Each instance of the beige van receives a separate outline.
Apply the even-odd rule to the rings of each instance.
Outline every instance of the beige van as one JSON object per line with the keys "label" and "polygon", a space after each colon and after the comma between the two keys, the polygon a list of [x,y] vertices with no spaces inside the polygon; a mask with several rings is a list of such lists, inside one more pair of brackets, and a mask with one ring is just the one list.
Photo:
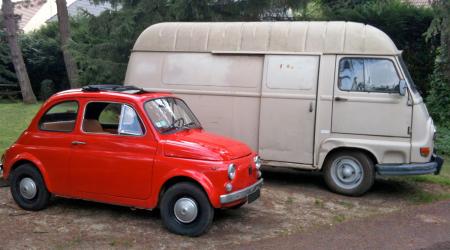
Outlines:
{"label": "beige van", "polygon": [[443,160],[433,154],[433,143],[436,130],[422,98],[416,88],[401,57],[401,53],[390,38],[382,31],[369,25],[349,22],[231,22],[227,23],[160,23],[147,28],[136,41],[128,66],[125,83],[157,91],[171,91],[186,100],[206,129],[242,140],[259,152],[264,165],[318,171],[323,171],[326,182],[333,191],[349,195],[362,195],[374,184],[375,175],[409,175],[439,173]]}

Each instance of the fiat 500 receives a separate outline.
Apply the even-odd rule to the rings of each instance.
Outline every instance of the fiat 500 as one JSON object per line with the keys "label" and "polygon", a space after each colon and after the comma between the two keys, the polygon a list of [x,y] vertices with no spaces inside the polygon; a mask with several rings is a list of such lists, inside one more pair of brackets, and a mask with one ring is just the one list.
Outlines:
{"label": "fiat 500", "polygon": [[61,92],[53,96],[46,102],[28,127],[2,157],[4,179],[9,181],[13,198],[20,207],[27,210],[40,210],[46,207],[52,195],[62,197],[82,199],[145,209],[159,208],[163,224],[173,233],[191,236],[198,236],[207,231],[214,217],[214,208],[236,208],[258,199],[263,181],[260,170],[261,160],[248,146],[238,141],[206,132],[184,101],[168,93],[147,92],[134,87],[111,86],[99,85]]}

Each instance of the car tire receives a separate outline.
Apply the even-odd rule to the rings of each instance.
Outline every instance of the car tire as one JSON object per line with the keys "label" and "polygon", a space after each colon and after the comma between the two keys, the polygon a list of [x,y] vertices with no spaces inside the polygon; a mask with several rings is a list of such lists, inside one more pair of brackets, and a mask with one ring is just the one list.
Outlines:
{"label": "car tire", "polygon": [[25,210],[36,211],[44,209],[48,205],[51,195],[47,189],[41,174],[33,165],[29,164],[24,164],[19,166],[11,172],[10,183],[10,188],[13,198],[18,205]]}
{"label": "car tire", "polygon": [[195,237],[204,233],[208,230],[212,223],[214,215],[214,210],[205,192],[197,185],[187,182],[182,182],[172,186],[165,191],[160,202],[160,212],[163,223],[169,231],[177,234]]}
{"label": "car tire", "polygon": [[360,196],[367,192],[374,184],[375,176],[374,163],[365,153],[358,151],[351,151],[348,150],[335,153],[329,156],[324,163],[324,178],[327,185],[332,191],[341,194],[351,196]]}

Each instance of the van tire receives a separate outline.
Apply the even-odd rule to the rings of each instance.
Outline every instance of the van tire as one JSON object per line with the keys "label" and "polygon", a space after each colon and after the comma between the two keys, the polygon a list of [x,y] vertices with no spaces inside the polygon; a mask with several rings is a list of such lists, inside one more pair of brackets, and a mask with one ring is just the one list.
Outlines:
{"label": "van tire", "polygon": [[333,192],[350,196],[360,196],[367,192],[374,184],[375,176],[375,170],[373,161],[364,153],[360,151],[354,151],[347,150],[334,153],[327,158],[324,164],[324,178],[327,185]]}
{"label": "van tire", "polygon": [[41,174],[38,169],[31,164],[27,163],[19,166],[12,171],[10,177],[10,188],[13,198],[18,205],[25,210],[36,211],[46,208],[49,202],[51,195],[47,189],[44,181]]}
{"label": "van tire", "polygon": [[[212,223],[214,215],[214,209],[211,205],[207,195],[205,193],[199,186],[189,182],[182,182],[174,185],[167,189],[167,191],[163,194],[160,205],[160,212],[163,223],[170,232],[177,234],[195,237],[205,233],[208,230]],[[195,207],[195,216],[191,216],[193,207]],[[182,211],[184,207],[187,207],[187,211]],[[183,207],[183,203],[188,205]]]}

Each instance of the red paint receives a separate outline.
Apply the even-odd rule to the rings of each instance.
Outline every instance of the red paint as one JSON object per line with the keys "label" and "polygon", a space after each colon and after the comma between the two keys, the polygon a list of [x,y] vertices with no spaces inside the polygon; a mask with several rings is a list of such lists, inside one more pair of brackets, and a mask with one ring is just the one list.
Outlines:
{"label": "red paint", "polygon": [[[40,171],[50,192],[59,196],[91,200],[134,207],[153,208],[158,205],[159,195],[167,181],[176,178],[188,178],[202,186],[208,196],[213,207],[217,208],[230,206],[239,202],[224,205],[220,204],[219,196],[226,193],[225,186],[228,181],[227,169],[230,162],[237,166],[236,177],[232,182],[233,192],[256,183],[257,179],[257,171],[252,159],[256,154],[246,145],[238,141],[207,132],[202,129],[189,129],[170,134],[160,134],[153,126],[144,109],[144,103],[151,99],[173,95],[166,93],[127,94],[114,92],[83,92],[79,90],[71,90],[56,94],[45,103],[27,129],[11,147],[5,152],[4,177],[8,178],[11,168],[20,162],[27,161],[33,163]],[[81,130],[81,122],[87,103],[93,101],[117,102],[131,105],[141,118],[146,132],[144,136],[125,136],[119,135],[86,133]],[[40,130],[38,124],[41,117],[49,108],[62,101],[78,101],[79,107],[75,129],[71,132],[53,132]],[[86,145],[72,145],[72,141],[84,141]],[[253,168],[250,176],[248,167]]]}

